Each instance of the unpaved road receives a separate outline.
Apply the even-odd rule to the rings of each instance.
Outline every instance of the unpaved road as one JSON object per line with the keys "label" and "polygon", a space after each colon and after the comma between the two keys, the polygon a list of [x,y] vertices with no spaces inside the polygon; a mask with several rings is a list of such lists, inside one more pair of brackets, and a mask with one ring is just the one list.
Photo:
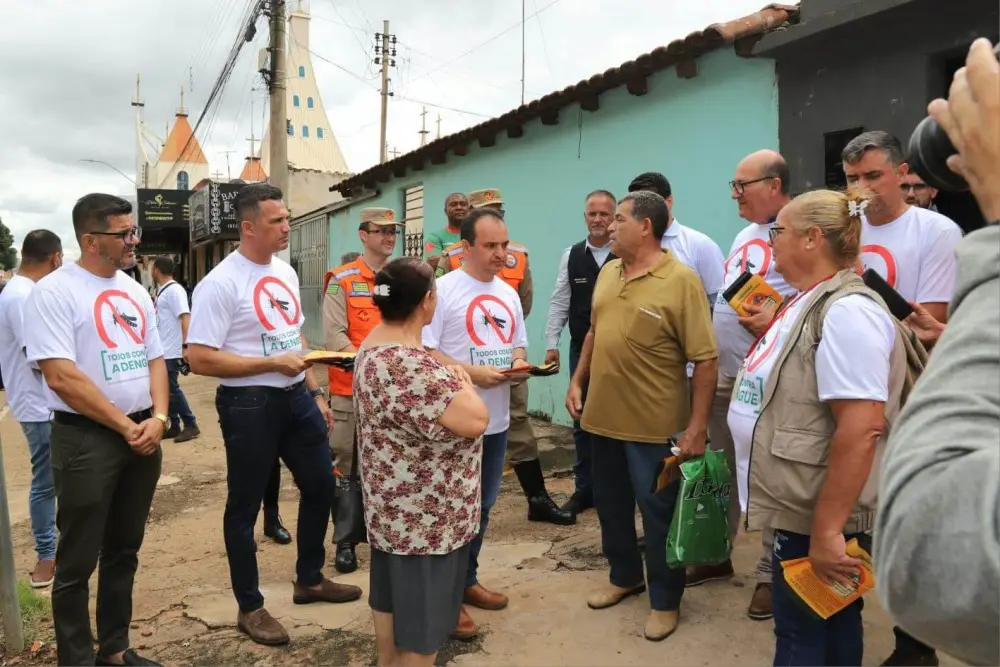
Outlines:
{"label": "unpaved road", "polygon": [[[483,583],[510,594],[510,608],[499,612],[472,611],[485,630],[483,637],[469,643],[449,642],[437,661],[466,665],[770,665],[773,654],[773,624],[753,621],[744,616],[753,585],[752,570],[759,548],[759,534],[741,535],[734,556],[738,575],[733,580],[689,589],[685,594],[679,631],[662,643],[650,643],[641,635],[649,598],[641,596],[605,611],[590,611],[583,602],[589,590],[607,579],[595,512],[587,511],[575,527],[557,527],[526,522],[524,501],[514,477],[508,476],[492,516],[481,568]],[[294,641],[286,648],[265,648],[253,644],[235,631],[236,605],[231,593],[221,528],[225,496],[224,452],[214,412],[214,381],[190,376],[182,381],[204,434],[190,443],[164,445],[163,477],[154,501],[135,586],[132,642],[153,658],[174,665],[317,665],[374,664],[375,650],[366,598],[349,605],[295,606],[291,602],[295,549],[262,539],[258,524],[260,577],[268,609],[288,626]],[[9,416],[0,423],[19,574],[26,576],[34,562],[27,506],[30,469],[25,442],[16,422]],[[866,600],[866,664],[877,665],[892,651],[891,623],[871,595]],[[571,457],[569,431],[540,424],[545,463],[564,467]],[[281,513],[293,535],[298,493],[287,470],[282,473]],[[367,547],[360,546],[361,570],[342,579],[367,588]],[[573,486],[566,476],[549,480],[549,489],[560,503]],[[48,647],[24,663],[55,664],[54,654]]]}

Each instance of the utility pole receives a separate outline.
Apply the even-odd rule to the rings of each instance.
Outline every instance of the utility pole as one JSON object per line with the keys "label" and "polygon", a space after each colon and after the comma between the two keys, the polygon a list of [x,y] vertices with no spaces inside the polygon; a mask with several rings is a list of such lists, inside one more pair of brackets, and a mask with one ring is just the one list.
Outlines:
{"label": "utility pole", "polygon": [[[2,443],[0,443],[0,614],[3,618],[3,627],[8,657],[25,649],[21,615],[18,598],[9,509],[7,494],[7,486],[4,473],[2,450]],[[0,413],[0,421],[7,414],[7,406]]]}
{"label": "utility pole", "polygon": [[144,188],[148,186],[148,175],[146,167],[146,160],[143,159],[144,153],[142,145],[143,138],[142,133],[142,111],[144,104],[141,97],[140,86],[140,75],[137,73],[136,82],[136,94],[131,104],[136,110],[136,149],[137,153],[136,158],[136,172],[137,188],[140,187]]}
{"label": "utility pole", "polygon": [[418,133],[421,135],[420,140],[420,146],[424,146],[426,143],[426,138],[429,133],[426,127],[426,121],[427,111],[426,107],[422,107],[421,118],[421,129]]}
{"label": "utility pole", "polygon": [[395,146],[394,146],[392,150],[389,153],[393,159],[394,159],[400,155],[400,153]]}
{"label": "utility pole", "polygon": [[[388,97],[392,95],[389,91],[389,67],[395,65],[395,49],[396,37],[389,34],[389,20],[383,20],[383,33],[376,33],[376,42],[374,64],[381,64],[381,107],[380,130],[380,164],[387,161],[387,145],[386,141],[387,121]],[[394,46],[390,49],[390,43]]]}
{"label": "utility pole", "polygon": [[522,50],[521,73],[521,106],[523,106],[525,102],[525,67],[526,53],[525,40],[526,4],[525,0],[522,0],[522,19],[521,24]]}
{"label": "utility pole", "polygon": [[440,139],[441,137],[441,119],[442,121],[440,114],[438,114],[436,120],[436,139]]}
{"label": "utility pole", "polygon": [[270,32],[271,74],[269,85],[270,112],[269,139],[270,169],[269,182],[283,191],[287,203],[289,197],[288,184],[287,124],[286,75],[286,0],[270,0]]}
{"label": "utility pole", "polygon": [[236,152],[232,150],[224,151],[222,152],[225,154],[227,166],[227,176],[229,180],[232,180],[231,169],[229,155]]}

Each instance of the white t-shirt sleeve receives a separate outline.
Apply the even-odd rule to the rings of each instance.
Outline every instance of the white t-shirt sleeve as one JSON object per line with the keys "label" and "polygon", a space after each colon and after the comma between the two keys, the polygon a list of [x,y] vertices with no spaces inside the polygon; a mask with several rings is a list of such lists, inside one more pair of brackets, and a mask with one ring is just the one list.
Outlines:
{"label": "white t-shirt sleeve", "polygon": [[36,287],[31,293],[24,307],[23,320],[32,322],[32,334],[26,342],[28,362],[35,362],[52,359],[65,359],[77,362],[76,351],[75,328],[71,315],[73,309],[67,297],[53,290]]}
{"label": "white t-shirt sleeve", "polygon": [[217,280],[201,282],[196,289],[192,303],[187,343],[220,349],[227,338],[232,322],[232,317],[235,310],[235,296],[225,282]]}
{"label": "white t-shirt sleeve", "polygon": [[840,400],[868,400],[885,402],[888,398],[889,362],[896,336],[895,325],[891,316],[872,300],[860,293],[842,297],[831,306],[824,321],[822,335],[816,354],[816,367],[818,396],[821,401]]}
{"label": "white t-shirt sleeve", "polygon": [[528,341],[522,306],[519,299],[514,299],[515,311],[515,328],[513,344],[514,348],[528,348]]}
{"label": "white t-shirt sleeve", "polygon": [[924,241],[924,246],[920,262],[916,301],[920,303],[950,303],[954,293],[957,270],[957,260],[955,254],[955,247],[962,237],[961,230],[956,224],[948,220],[948,224],[941,223]]}
{"label": "white t-shirt sleeve", "polygon": [[186,290],[177,283],[169,291],[172,306],[170,310],[179,318],[180,316],[191,312],[188,302]]}
{"label": "white t-shirt sleeve", "polygon": [[725,259],[719,246],[712,239],[705,237],[699,245],[697,257],[697,271],[703,283],[706,293],[710,296],[722,291],[724,277],[724,269]]}
{"label": "white t-shirt sleeve", "polygon": [[144,342],[146,350],[147,360],[154,360],[164,356],[164,352],[157,324],[154,306],[151,297],[147,294],[143,294],[142,302],[146,319],[149,324],[147,328],[147,334]]}
{"label": "white t-shirt sleeve", "polygon": [[447,298],[447,290],[439,278],[436,286],[438,286],[437,303],[433,317],[431,322],[423,327],[421,336],[423,346],[428,349],[439,350],[441,342],[443,330],[445,313],[445,302]]}

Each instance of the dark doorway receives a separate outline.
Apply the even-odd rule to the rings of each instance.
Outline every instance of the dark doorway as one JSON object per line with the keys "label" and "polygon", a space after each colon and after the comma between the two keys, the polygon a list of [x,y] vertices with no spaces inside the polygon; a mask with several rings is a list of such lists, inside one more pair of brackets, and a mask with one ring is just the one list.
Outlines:
{"label": "dark doorway", "polygon": [[825,186],[830,189],[845,189],[847,184],[843,169],[842,152],[847,143],[864,132],[863,126],[849,129],[824,133],[824,142]]}

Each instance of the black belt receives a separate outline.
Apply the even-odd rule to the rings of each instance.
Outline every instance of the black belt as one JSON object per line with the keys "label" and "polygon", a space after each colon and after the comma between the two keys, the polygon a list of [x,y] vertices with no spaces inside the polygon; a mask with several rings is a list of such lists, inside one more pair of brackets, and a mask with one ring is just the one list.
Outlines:
{"label": "black belt", "polygon": [[[102,429],[111,430],[104,425],[90,418],[80,414],[61,411],[54,411],[53,416],[53,421],[58,424],[82,428],[86,428],[97,427]],[[145,409],[128,415],[129,419],[138,424],[152,417],[152,409]]]}
{"label": "black belt", "polygon": [[244,386],[235,386],[219,385],[217,389],[217,394],[242,395],[274,393],[287,394],[293,392],[303,387],[305,383],[303,380],[286,387],[274,387],[262,385]]}

